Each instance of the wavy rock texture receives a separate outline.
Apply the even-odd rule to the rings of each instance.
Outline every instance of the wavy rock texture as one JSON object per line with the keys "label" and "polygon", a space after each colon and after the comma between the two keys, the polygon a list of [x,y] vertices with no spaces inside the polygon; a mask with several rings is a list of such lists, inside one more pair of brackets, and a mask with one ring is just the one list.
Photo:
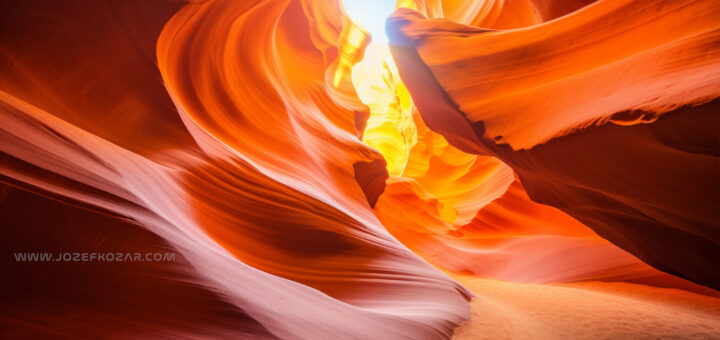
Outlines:
{"label": "wavy rock texture", "polygon": [[[0,241],[3,249],[0,330],[2,338],[33,337],[74,338],[175,338],[402,339],[539,337],[720,336],[720,300],[716,298],[718,262],[718,74],[718,5],[711,1],[399,1],[388,26],[391,47],[379,45],[332,0],[208,1],[30,1],[0,4]],[[11,252],[118,251],[143,252],[176,251],[178,260],[170,263],[12,263]]]}
{"label": "wavy rock texture", "polygon": [[[457,323],[469,316],[468,291],[403,247],[379,224],[355,178],[354,163],[375,161],[381,156],[357,139],[352,109],[336,96],[344,90],[327,91],[325,73],[336,59],[344,22],[337,3],[213,1],[179,7],[176,3],[119,2],[113,7],[52,8],[52,3],[12,3],[14,20],[36,33],[35,40],[3,37],[4,66],[1,123],[4,179],[22,187],[65,198],[126,218],[161,237],[187,260],[187,265],[174,268],[208,293],[205,304],[234,313],[236,325],[228,336],[239,336],[250,331],[284,338],[401,337],[432,338],[449,336]],[[161,325],[174,320],[172,315],[156,315],[160,320],[144,320],[142,327],[155,336],[192,336],[197,333],[163,333]],[[145,50],[132,42],[133,34],[153,26],[156,33],[143,36],[146,43],[157,41],[158,72],[153,70],[153,49]],[[66,19],[52,28],[31,19],[44,11]],[[48,29],[65,39],[56,45],[41,44]],[[108,21],[107,30],[82,30],[89,20]],[[104,56],[92,64],[75,57],[85,52]],[[78,310],[76,302],[64,300],[58,308]],[[70,88],[93,103],[63,94]],[[122,67],[108,67],[105,59],[128,63]],[[231,308],[210,300],[217,293]],[[41,314],[33,323],[53,324]],[[39,295],[35,304],[53,303]],[[148,16],[122,16],[139,10]],[[45,53],[63,47],[65,53]],[[66,336],[78,327],[69,324]]]}
{"label": "wavy rock texture", "polygon": [[544,23],[515,30],[495,30],[466,26],[446,20],[428,20],[420,13],[401,8],[388,22],[391,47],[401,75],[427,125],[463,151],[497,157],[514,170],[533,201],[557,207],[593,229],[598,234],[655,267],[711,287],[719,287],[718,275],[720,187],[718,181],[718,100],[712,100],[720,95],[720,52],[718,48],[720,7],[715,1],[686,2],[682,1],[606,2],[593,4],[569,15]]}

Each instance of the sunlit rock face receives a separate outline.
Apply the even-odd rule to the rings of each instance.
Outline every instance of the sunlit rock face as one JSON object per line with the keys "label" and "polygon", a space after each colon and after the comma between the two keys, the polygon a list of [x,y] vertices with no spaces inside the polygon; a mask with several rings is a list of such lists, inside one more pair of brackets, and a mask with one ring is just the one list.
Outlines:
{"label": "sunlit rock face", "polygon": [[[338,2],[261,2],[213,1],[195,4],[122,2],[109,7],[58,7],[54,2],[13,4],[4,23],[24,26],[28,37],[3,29],[2,124],[2,175],[14,185],[120,216],[158,235],[188,261],[181,269],[192,285],[208,291],[208,299],[219,297],[236,316],[237,327],[226,336],[237,337],[256,329],[280,338],[404,337],[427,338],[449,337],[457,323],[469,317],[468,290],[424,261],[391,236],[374,215],[358,179],[385,172],[382,156],[358,139],[355,114],[367,109],[354,94],[347,65],[361,49],[364,37],[344,15]],[[52,315],[32,313],[35,304],[53,304],[41,296],[32,304],[20,304],[3,315],[8,321],[29,313],[33,324],[51,324]],[[192,336],[196,333],[174,333],[158,326],[173,321],[161,313],[138,324],[148,336]],[[63,19],[54,27],[32,19],[39,13]],[[46,231],[61,239],[74,237],[48,225]],[[92,28],[95,21],[117,23],[102,30]],[[71,323],[64,328],[69,335],[83,325]],[[59,36],[63,44],[38,43]],[[75,310],[72,299],[60,308]],[[119,320],[122,331],[134,327]],[[104,329],[97,329],[92,337],[101,337]],[[178,280],[169,274],[157,280]],[[118,65],[103,61],[126,60]],[[212,299],[202,305],[218,305]],[[136,36],[149,27],[156,29]]]}
{"label": "sunlit rock face", "polygon": [[[0,216],[2,223],[3,276],[0,337],[168,338],[411,339],[527,337],[720,337],[720,301],[717,297],[720,187],[718,156],[720,73],[720,6],[712,1],[398,1],[386,27],[389,41],[377,33],[388,14],[367,5],[365,10],[382,16],[371,21],[334,0],[57,2],[37,0],[0,4]],[[14,251],[150,251],[171,250],[179,254],[176,263],[79,264],[11,262]],[[558,330],[557,320],[618,327]]]}
{"label": "sunlit rock face", "polygon": [[[465,152],[495,156],[514,169],[532,200],[561,209],[612,242],[659,269],[716,288],[720,287],[718,274],[720,190],[718,184],[718,96],[720,92],[720,50],[716,49],[720,33],[720,6],[715,2],[652,1],[646,2],[599,2],[562,18],[520,30],[495,30],[440,20],[429,20],[419,12],[401,9],[387,22],[392,50],[401,75],[427,125]],[[425,8],[430,17],[437,14]]]}

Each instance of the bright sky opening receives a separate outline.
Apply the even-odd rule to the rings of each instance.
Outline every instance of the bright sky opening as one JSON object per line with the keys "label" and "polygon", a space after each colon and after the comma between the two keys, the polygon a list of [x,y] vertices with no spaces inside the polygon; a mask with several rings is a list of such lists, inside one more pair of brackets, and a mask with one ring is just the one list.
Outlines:
{"label": "bright sky opening", "polygon": [[396,2],[395,0],[343,0],[343,5],[345,10],[354,21],[366,29],[372,36],[372,41],[379,43],[387,43],[387,36],[385,32],[385,22],[388,16],[393,12]]}

